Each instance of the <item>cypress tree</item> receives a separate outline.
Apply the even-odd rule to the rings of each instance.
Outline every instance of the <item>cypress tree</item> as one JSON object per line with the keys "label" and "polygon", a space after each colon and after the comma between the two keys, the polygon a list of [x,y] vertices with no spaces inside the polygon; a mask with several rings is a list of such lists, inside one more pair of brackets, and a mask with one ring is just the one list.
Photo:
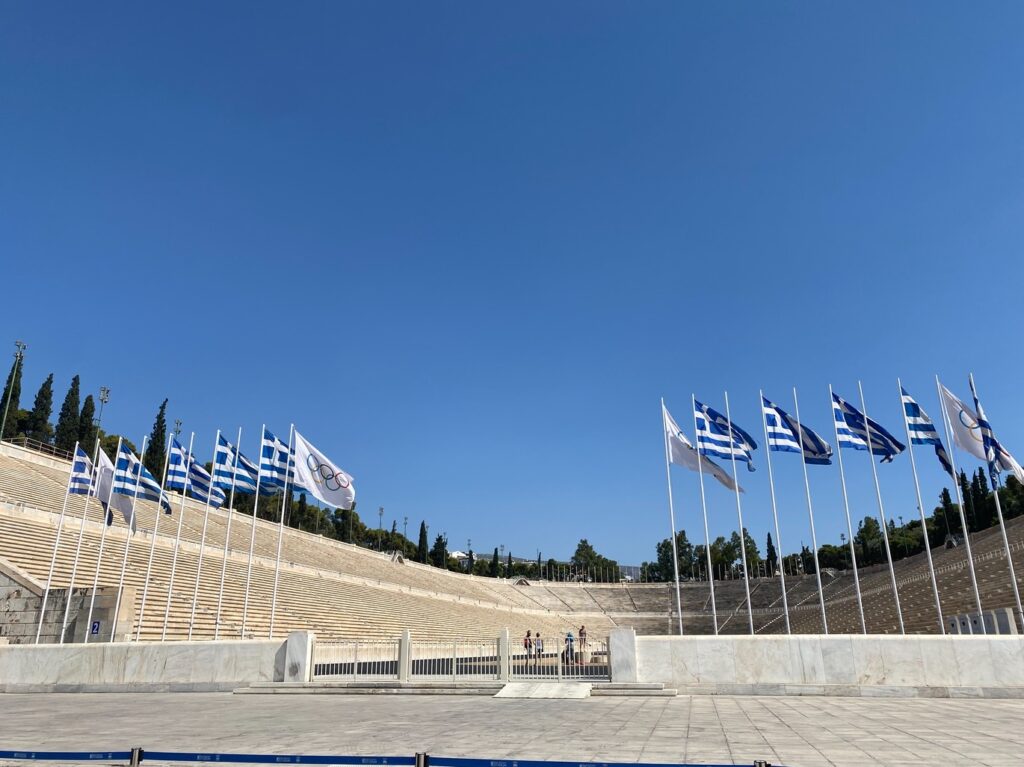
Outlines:
{"label": "cypress tree", "polygon": [[490,577],[498,577],[499,573],[499,566],[500,568],[499,559],[498,549],[499,548],[495,547],[489,571]]}
{"label": "cypress tree", "polygon": [[78,441],[85,451],[91,456],[97,435],[97,428],[95,422],[95,403],[91,394],[86,396],[80,415],[79,422]]}
{"label": "cypress tree", "polygon": [[506,577],[511,577],[512,573],[512,567],[513,565],[511,552],[510,550],[507,556],[506,569]]}
{"label": "cypress tree", "polygon": [[79,390],[80,384],[78,375],[74,376],[61,408],[55,431],[54,444],[59,450],[72,451],[79,435]]}
{"label": "cypress tree", "polygon": [[425,564],[427,563],[428,547],[427,529],[426,528],[425,521],[421,521],[416,554],[416,561]]}
{"label": "cypress tree", "polygon": [[769,567],[769,575],[774,576],[777,566],[777,553],[770,532],[767,534],[766,547],[766,553],[765,560]]}
{"label": "cypress tree", "polygon": [[0,419],[6,409],[7,419],[4,424],[3,433],[0,438],[9,439],[17,435],[18,414],[20,403],[21,380],[23,367],[21,356],[17,355],[7,378],[2,397],[0,397]]}
{"label": "cypress tree", "polygon": [[[971,492],[971,488],[966,476],[965,472],[961,469],[958,480],[961,488],[961,496],[966,507],[965,514],[967,521],[968,530],[972,531],[978,529],[975,515],[975,511]],[[966,535],[968,531],[964,531]]]}
{"label": "cypress tree", "polygon": [[472,574],[474,570],[475,560],[474,554],[471,547],[468,552],[467,567],[467,572]]}
{"label": "cypress tree", "polygon": [[41,443],[49,443],[53,433],[53,429],[49,422],[52,411],[52,394],[53,374],[51,373],[40,387],[35,397],[34,404],[26,425],[26,436]]}
{"label": "cypress tree", "polygon": [[159,481],[161,480],[165,461],[167,434],[166,419],[166,408],[169,401],[165,398],[159,408],[143,459],[143,464],[152,475]]}

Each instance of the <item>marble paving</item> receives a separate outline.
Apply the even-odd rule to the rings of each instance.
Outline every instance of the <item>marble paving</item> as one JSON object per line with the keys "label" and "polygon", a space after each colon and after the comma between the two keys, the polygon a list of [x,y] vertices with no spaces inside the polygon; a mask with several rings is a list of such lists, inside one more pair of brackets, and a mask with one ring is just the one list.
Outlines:
{"label": "marble paving", "polygon": [[410,755],[419,750],[438,755],[490,758],[581,761],[751,764],[756,758],[791,767],[856,767],[920,765],[1020,765],[1024,751],[1024,701],[1010,700],[714,696],[666,698],[593,698],[581,700],[507,699],[451,696],[233,695],[227,693],[107,694],[0,694],[0,750],[108,750],[139,746],[157,750],[273,753]]}

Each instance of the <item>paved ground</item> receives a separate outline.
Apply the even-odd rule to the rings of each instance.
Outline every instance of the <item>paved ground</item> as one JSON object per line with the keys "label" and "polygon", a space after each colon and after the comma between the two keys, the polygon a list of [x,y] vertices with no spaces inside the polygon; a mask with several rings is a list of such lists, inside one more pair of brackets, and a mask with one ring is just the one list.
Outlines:
{"label": "paved ground", "polygon": [[588,761],[730,763],[750,765],[755,758],[793,767],[933,764],[950,765],[1020,765],[1024,754],[1024,701],[697,696],[665,699],[595,698],[584,700],[521,700],[440,696],[247,695],[183,694],[48,694],[0,695],[0,749],[58,749],[91,750],[126,749],[137,745],[157,750],[378,755],[410,755],[417,751],[450,756]]}

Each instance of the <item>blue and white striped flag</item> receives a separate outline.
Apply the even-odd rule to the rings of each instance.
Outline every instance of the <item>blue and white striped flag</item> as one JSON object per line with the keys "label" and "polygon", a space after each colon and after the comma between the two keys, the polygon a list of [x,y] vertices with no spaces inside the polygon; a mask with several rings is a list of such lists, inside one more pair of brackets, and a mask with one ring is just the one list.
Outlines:
{"label": "blue and white striped flag", "polygon": [[262,441],[259,472],[260,470],[261,486],[265,485],[276,490],[283,490],[286,483],[291,484],[293,480],[294,466],[294,449],[289,453],[289,446],[264,427]]}
{"label": "blue and white striped flag", "polygon": [[[255,494],[257,489],[259,470],[255,465],[221,435],[218,439],[218,443],[215,453],[213,477],[215,486],[229,491],[232,486],[232,477],[234,477],[234,491],[245,494]],[[260,486],[260,495],[270,495],[275,492],[274,488],[265,488]]]}
{"label": "blue and white striped flag", "polygon": [[162,490],[160,485],[134,454],[122,443],[115,466],[113,492],[124,495],[135,496],[147,500],[158,501],[167,514],[171,514],[171,507]]}
{"label": "blue and white striped flag", "polygon": [[992,428],[985,415],[976,392],[972,375],[970,379],[970,386],[974,400],[977,416],[977,424],[981,434],[983,447],[991,478],[994,484],[998,482],[998,474],[1002,471],[1010,470],[1021,481],[1021,466],[1001,445],[995,437]]}
{"label": "blue and white striped flag", "polygon": [[955,480],[955,477],[951,461],[944,447],[934,424],[916,401],[909,394],[901,385],[901,395],[907,427],[910,434],[910,440],[912,445],[933,445],[937,458],[945,471]]}
{"label": "blue and white striped flag", "polygon": [[698,451],[703,455],[736,460],[746,462],[748,470],[753,471],[752,451],[758,447],[750,435],[717,411],[702,403],[695,401],[696,438]]}
{"label": "blue and white striped flag", "polygon": [[208,503],[214,508],[220,508],[226,501],[226,494],[219,487],[211,487],[212,481],[210,473],[193,458],[189,470],[189,488],[194,498],[203,503]]}
{"label": "blue and white striped flag", "polygon": [[166,487],[171,490],[184,491],[188,485],[188,466],[191,460],[190,453],[173,437],[169,454]]}
{"label": "blue and white striped flag", "polygon": [[87,454],[83,451],[81,445],[76,445],[68,489],[69,493],[74,494],[87,495],[91,493],[93,482],[93,468],[92,463]]}
{"label": "blue and white striped flag", "polygon": [[[804,462],[814,465],[831,465],[832,446],[810,429],[800,423],[799,429],[795,420],[778,406],[766,398],[762,396],[762,405],[768,437],[768,448],[773,451],[803,453]],[[799,430],[800,438],[796,437]]]}
{"label": "blue and white striped flag", "polygon": [[838,395],[833,393],[833,408],[839,447],[865,451],[869,450],[868,442],[870,429],[870,453],[882,456],[882,462],[891,462],[894,456],[902,452],[906,447],[874,420],[866,418],[863,414]]}
{"label": "blue and white striped flag", "polygon": [[225,493],[214,486],[211,495],[211,475],[196,460],[194,455],[190,455],[175,439],[172,444],[169,460],[167,488],[182,491],[186,490],[191,491],[192,497],[205,504],[209,498],[209,504],[215,508],[221,507],[226,499]]}

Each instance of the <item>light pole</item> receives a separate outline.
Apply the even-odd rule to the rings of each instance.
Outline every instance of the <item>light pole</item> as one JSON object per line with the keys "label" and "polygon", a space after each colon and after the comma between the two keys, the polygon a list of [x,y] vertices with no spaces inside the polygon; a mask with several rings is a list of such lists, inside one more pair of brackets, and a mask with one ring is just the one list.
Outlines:
{"label": "light pole", "polygon": [[13,392],[14,381],[16,380],[18,372],[18,368],[22,361],[24,352],[27,346],[22,340],[15,340],[16,350],[15,355],[15,361],[11,377],[11,390],[8,391],[8,395],[4,410],[3,417],[0,421],[0,440],[3,439],[10,404]]}
{"label": "light pole", "polygon": [[403,527],[403,537],[407,539],[408,539],[407,533],[408,519],[408,515],[404,516]]}
{"label": "light pole", "polygon": [[110,389],[104,385],[99,388],[99,396],[100,406],[96,422],[97,431],[99,431],[101,425],[104,405],[109,401],[110,393]]}
{"label": "light pole", "polygon": [[174,433],[176,438],[180,436],[182,424],[182,420],[180,419],[175,419],[174,426]]}
{"label": "light pole", "polygon": [[384,512],[384,507],[380,506],[378,512],[379,516],[378,537],[378,551],[382,551],[382,523]]}

